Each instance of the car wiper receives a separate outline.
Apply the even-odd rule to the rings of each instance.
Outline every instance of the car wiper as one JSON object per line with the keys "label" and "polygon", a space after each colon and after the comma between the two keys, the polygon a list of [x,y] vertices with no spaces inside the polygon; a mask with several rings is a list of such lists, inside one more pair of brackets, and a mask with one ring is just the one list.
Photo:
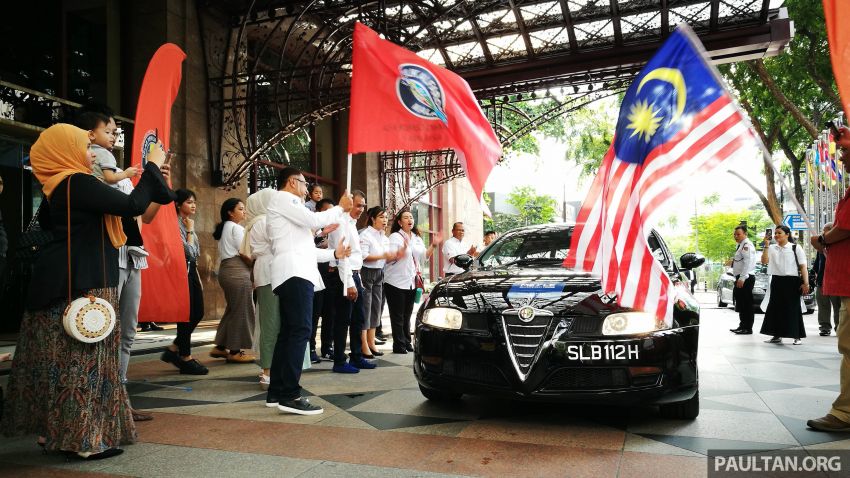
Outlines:
{"label": "car wiper", "polygon": [[499,264],[499,267],[505,267],[520,263],[537,262],[562,262],[564,259],[550,258],[522,258],[503,264]]}

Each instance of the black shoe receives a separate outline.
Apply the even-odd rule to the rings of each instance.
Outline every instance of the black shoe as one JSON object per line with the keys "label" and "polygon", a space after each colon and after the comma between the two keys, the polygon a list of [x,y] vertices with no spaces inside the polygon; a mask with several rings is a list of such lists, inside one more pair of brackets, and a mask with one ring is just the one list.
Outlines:
{"label": "black shoe", "polygon": [[147,332],[151,331],[150,324],[151,323],[142,323],[138,326],[139,328],[139,332]]}
{"label": "black shoe", "polygon": [[376,332],[376,339],[383,341],[387,341],[387,337],[381,332]]}
{"label": "black shoe", "polygon": [[730,329],[729,328],[730,332],[737,333],[744,329],[740,328],[742,327],[739,327],[734,329]]}
{"label": "black shoe", "polygon": [[321,359],[315,351],[311,351],[310,354],[310,362],[314,364],[316,364],[321,363]]}
{"label": "black shoe", "polygon": [[283,401],[278,404],[278,409],[281,411],[301,415],[315,415],[323,413],[323,408],[312,404],[305,398],[299,397],[298,399]]}
{"label": "black shoe", "polygon": [[375,341],[376,345],[382,345],[386,344],[386,340],[382,338],[380,338],[376,336]]}
{"label": "black shoe", "polygon": [[378,357],[383,356],[384,354],[384,353],[377,350],[371,349],[370,348],[371,354],[372,355]]}
{"label": "black shoe", "polygon": [[738,329],[740,330],[738,330],[732,332],[738,335],[752,335],[752,330]]}
{"label": "black shoe", "polygon": [[269,395],[267,395],[267,400],[266,398],[265,406],[269,408],[273,408],[277,407],[279,403],[279,399],[276,397]]}
{"label": "black shoe", "polygon": [[406,354],[409,352],[404,348],[393,348],[393,353],[396,354]]}
{"label": "black shoe", "polygon": [[821,330],[819,334],[821,336],[829,336],[831,335],[831,331],[829,330]]}
{"label": "black shoe", "polygon": [[323,352],[321,355],[321,359],[323,359],[327,361],[334,361],[334,356],[333,351],[329,351],[327,352]]}
{"label": "black shoe", "polygon": [[405,347],[405,350],[408,352],[414,352],[414,349],[412,345],[411,344],[407,344]]}
{"label": "black shoe", "polygon": [[161,331],[165,329],[154,322],[149,322],[149,330],[154,331]]}
{"label": "black shoe", "polygon": [[180,374],[195,375],[207,375],[209,372],[208,368],[203,365],[199,362],[197,360],[193,359],[186,361],[179,358],[179,364],[177,365],[180,370]]}
{"label": "black shoe", "polygon": [[160,360],[167,363],[170,363],[180,368],[179,362],[182,362],[177,352],[175,352],[167,348],[161,355]]}
{"label": "black shoe", "polygon": [[362,358],[365,359],[369,360],[373,360],[375,357],[374,355],[366,354],[362,354]]}
{"label": "black shoe", "polygon": [[65,452],[67,459],[72,459],[89,461],[98,460],[109,458],[122,454],[124,450],[119,448],[110,448],[99,453],[95,453],[85,456],[80,455],[76,452],[70,451]]}

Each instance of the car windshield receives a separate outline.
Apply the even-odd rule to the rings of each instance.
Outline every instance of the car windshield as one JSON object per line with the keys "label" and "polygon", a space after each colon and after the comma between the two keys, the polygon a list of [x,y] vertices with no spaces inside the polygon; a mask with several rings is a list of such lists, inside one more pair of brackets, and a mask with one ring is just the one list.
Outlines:
{"label": "car windshield", "polygon": [[500,238],[484,251],[479,260],[483,267],[498,267],[522,261],[561,262],[566,258],[569,248],[572,229],[560,227],[522,231],[506,235]]}

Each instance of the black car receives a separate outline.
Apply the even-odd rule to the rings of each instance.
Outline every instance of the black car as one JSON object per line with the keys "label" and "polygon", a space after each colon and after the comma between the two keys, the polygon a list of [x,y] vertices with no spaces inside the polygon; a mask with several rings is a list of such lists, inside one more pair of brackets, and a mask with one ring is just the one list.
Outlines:
{"label": "black car", "polygon": [[673,327],[660,329],[652,315],[618,307],[613,297],[603,294],[598,277],[561,267],[570,243],[573,226],[565,224],[527,227],[504,234],[474,261],[468,256],[459,256],[455,263],[469,270],[437,283],[416,318],[414,370],[423,395],[430,400],[458,399],[463,393],[526,400],[624,405],[657,404],[665,417],[694,418],[699,414],[697,363],[699,306],[681,276],[680,270],[698,267],[705,259],[694,254],[683,254],[681,268],[677,266],[662,239],[654,230],[649,237],[651,248],[676,284]]}
{"label": "black car", "polygon": [[[718,307],[725,307],[730,304],[734,306],[734,302],[733,292],[736,280],[730,267],[719,277],[717,288],[717,301]],[[763,313],[760,307],[769,286],[769,278],[767,274],[767,266],[758,262],[755,269],[755,281],[753,291],[753,307],[756,313]],[[814,292],[801,296],[806,307],[804,314],[812,314],[816,308],[816,300]]]}

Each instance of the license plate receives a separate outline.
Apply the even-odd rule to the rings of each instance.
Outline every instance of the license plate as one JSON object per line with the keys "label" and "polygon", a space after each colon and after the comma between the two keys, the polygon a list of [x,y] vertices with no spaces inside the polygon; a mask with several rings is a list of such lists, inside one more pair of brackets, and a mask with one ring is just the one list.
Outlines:
{"label": "license plate", "polygon": [[568,344],[566,347],[566,355],[568,360],[583,361],[601,361],[624,360],[635,360],[639,359],[639,344],[611,344],[589,343],[581,344]]}

